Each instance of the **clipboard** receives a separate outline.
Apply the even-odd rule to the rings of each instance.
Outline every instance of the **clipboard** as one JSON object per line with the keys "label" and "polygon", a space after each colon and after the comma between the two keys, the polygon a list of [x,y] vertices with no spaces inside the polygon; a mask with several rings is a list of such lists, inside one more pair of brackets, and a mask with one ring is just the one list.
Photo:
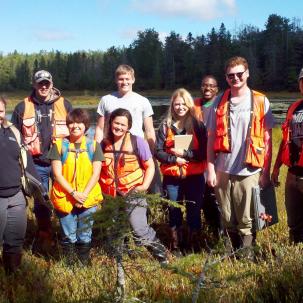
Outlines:
{"label": "clipboard", "polygon": [[173,146],[177,149],[187,150],[191,149],[192,142],[193,136],[193,135],[175,135],[174,140],[175,138],[175,143],[174,141],[175,146]]}

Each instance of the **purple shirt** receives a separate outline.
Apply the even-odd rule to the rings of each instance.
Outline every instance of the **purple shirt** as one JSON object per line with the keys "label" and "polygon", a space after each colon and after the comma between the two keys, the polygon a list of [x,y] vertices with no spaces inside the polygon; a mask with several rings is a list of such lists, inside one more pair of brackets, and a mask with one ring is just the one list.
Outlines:
{"label": "purple shirt", "polygon": [[137,136],[137,140],[138,156],[141,161],[146,161],[153,157],[152,156],[148,143],[142,138]]}

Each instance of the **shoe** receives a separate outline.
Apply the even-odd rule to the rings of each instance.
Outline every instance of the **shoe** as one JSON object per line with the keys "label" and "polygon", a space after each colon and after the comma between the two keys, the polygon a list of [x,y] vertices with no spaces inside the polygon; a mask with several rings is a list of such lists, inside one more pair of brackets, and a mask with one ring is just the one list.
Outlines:
{"label": "shoe", "polygon": [[79,260],[82,265],[86,266],[90,266],[91,264],[90,253],[91,247],[91,243],[77,243],[76,246],[76,252]]}
{"label": "shoe", "polygon": [[6,275],[11,275],[15,273],[19,268],[21,263],[22,255],[21,253],[11,253],[3,252],[2,256],[3,264]]}
{"label": "shoe", "polygon": [[158,240],[155,241],[147,245],[146,246],[149,251],[150,251],[154,258],[158,260],[161,265],[166,265],[170,262],[168,260],[165,246]]}

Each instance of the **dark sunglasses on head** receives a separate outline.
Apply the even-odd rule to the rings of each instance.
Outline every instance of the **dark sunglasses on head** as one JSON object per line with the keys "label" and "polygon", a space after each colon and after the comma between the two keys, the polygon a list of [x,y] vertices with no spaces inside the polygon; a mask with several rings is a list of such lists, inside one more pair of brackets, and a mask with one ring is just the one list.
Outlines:
{"label": "dark sunglasses on head", "polygon": [[231,80],[236,78],[234,77],[237,76],[237,78],[242,79],[243,75],[246,71],[245,69],[243,72],[233,73],[226,74],[227,78]]}

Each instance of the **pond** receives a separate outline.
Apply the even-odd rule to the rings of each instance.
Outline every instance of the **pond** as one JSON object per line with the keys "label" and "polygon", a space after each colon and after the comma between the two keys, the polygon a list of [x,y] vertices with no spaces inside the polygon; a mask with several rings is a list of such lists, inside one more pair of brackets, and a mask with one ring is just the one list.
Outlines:
{"label": "pond", "polygon": [[[276,125],[281,125],[286,116],[286,112],[290,104],[295,101],[295,99],[277,98],[270,99],[272,111],[274,116]],[[166,112],[167,112],[170,100],[168,97],[148,97],[152,105],[154,112],[154,125],[156,129],[165,116]],[[93,137],[96,123],[97,119],[97,115],[96,111],[97,107],[97,103],[96,105],[84,106],[80,106],[78,107],[86,108],[89,112],[91,117],[92,125],[88,132],[89,137]],[[11,116],[11,113],[6,114],[9,120]]]}

